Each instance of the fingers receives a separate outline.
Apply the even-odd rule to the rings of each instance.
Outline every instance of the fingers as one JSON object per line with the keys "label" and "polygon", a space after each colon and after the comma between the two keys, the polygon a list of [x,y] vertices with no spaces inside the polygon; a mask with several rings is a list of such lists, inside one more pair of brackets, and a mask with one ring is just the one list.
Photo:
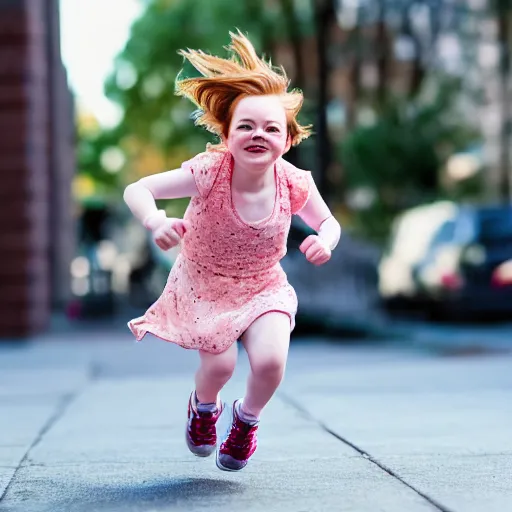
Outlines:
{"label": "fingers", "polygon": [[[325,263],[329,260],[331,256],[331,252],[317,237],[313,237],[313,241],[311,243],[307,244],[307,248],[304,253],[307,260],[311,263],[315,265],[321,265]],[[307,238],[305,242],[309,241]]]}
{"label": "fingers", "polygon": [[158,236],[155,237],[155,242],[160,249],[164,250],[168,250],[177,245],[177,242],[173,242],[173,239],[169,236],[165,234]]}
{"label": "fingers", "polygon": [[154,235],[154,239],[157,246],[163,250],[168,250],[174,247],[179,244],[181,238],[177,232],[172,228],[166,225],[167,226],[163,226],[157,230]]}
{"label": "fingers", "polygon": [[310,259],[308,259],[309,262],[316,266],[318,266],[322,265],[326,263],[330,260],[330,255],[325,254],[321,254],[314,257]]}
{"label": "fingers", "polygon": [[161,249],[165,251],[171,248],[168,242],[162,239],[156,239],[155,237],[155,242],[157,246]]}
{"label": "fingers", "polygon": [[317,236],[315,235],[310,235],[303,241],[299,248],[300,251],[305,254],[310,247],[317,242]]}
{"label": "fingers", "polygon": [[180,238],[183,238],[189,227],[189,223],[186,221],[182,220],[178,220],[173,222],[172,227],[176,233],[177,233]]}
{"label": "fingers", "polygon": [[307,250],[305,254],[307,260],[311,263],[317,265],[321,259],[324,255],[322,252],[321,248],[317,247],[318,246],[314,246]]}

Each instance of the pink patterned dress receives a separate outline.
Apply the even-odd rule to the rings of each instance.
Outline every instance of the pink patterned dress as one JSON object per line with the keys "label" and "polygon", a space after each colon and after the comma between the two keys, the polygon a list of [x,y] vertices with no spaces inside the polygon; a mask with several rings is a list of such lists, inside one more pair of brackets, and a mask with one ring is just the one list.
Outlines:
{"label": "pink patterned dress", "polygon": [[184,217],[191,225],[182,241],[182,249],[173,266],[162,294],[143,316],[131,321],[127,324],[139,342],[147,332],[188,349],[197,349],[213,353],[223,352],[237,341],[254,320],[268,312],[275,311],[289,315],[291,331],[294,327],[297,304],[297,297],[280,264],[286,253],[286,243],[292,216],[304,206],[309,196],[311,172],[298,169],[281,158],[275,163],[276,197],[273,212],[265,219],[252,223],[242,220],[233,204],[231,190],[231,180],[233,169],[233,156],[226,150],[211,149],[182,164],[182,168],[192,170],[200,194],[192,198]]}

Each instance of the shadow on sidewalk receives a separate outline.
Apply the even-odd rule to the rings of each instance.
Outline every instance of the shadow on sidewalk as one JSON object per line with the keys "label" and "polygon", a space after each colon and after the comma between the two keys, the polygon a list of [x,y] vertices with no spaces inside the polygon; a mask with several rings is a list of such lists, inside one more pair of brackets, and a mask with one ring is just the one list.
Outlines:
{"label": "shadow on sidewalk", "polygon": [[[45,496],[45,505],[38,505],[30,500],[25,500],[23,507],[23,512],[46,512],[58,510],[65,510],[69,512],[88,512],[93,511],[124,512],[144,510],[166,510],[177,505],[179,510],[187,510],[193,503],[214,498],[228,497],[234,494],[242,494],[245,490],[245,486],[241,483],[212,478],[171,477],[167,480],[142,480],[139,484],[120,481],[116,484],[95,486],[84,482],[76,482],[76,486],[70,484],[67,489],[63,489],[61,482],[53,497],[50,492]],[[22,508],[12,508],[10,512],[21,512]],[[58,499],[59,496],[67,496],[65,500]]]}

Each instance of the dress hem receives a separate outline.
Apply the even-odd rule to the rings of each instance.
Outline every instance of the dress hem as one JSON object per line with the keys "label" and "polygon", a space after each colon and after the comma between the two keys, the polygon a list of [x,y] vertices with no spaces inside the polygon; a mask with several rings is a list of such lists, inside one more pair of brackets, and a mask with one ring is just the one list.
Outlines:
{"label": "dress hem", "polygon": [[[206,348],[202,348],[194,346],[189,346],[162,334],[161,330],[145,321],[145,315],[141,317],[127,322],[127,326],[134,336],[137,342],[141,342],[144,337],[148,334],[150,334],[165,342],[173,343],[187,350],[202,350],[202,351],[214,354],[219,354],[229,349],[232,345],[238,341],[241,335],[230,343],[222,350],[213,350]],[[242,334],[258,319],[267,314],[275,312],[284,314],[289,317],[290,325],[290,333],[294,330],[295,324],[294,315],[287,311],[279,309],[271,309],[263,312],[252,317],[242,330]],[[141,321],[139,325],[134,325],[137,320]]]}

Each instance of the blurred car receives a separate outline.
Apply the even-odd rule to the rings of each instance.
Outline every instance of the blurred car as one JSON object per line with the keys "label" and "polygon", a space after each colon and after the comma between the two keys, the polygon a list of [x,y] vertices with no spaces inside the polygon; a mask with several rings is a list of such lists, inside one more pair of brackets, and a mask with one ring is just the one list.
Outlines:
{"label": "blurred car", "polygon": [[390,238],[378,266],[378,286],[380,296],[386,306],[390,307],[415,305],[420,297],[418,285],[414,277],[414,270],[426,255],[433,240],[438,230],[446,221],[455,217],[457,213],[457,205],[451,202],[443,201],[410,209],[399,216],[393,224]]}
{"label": "blurred car", "polygon": [[[437,317],[453,318],[470,313],[473,318],[486,314],[512,313],[512,206],[483,206],[459,205],[444,203],[443,207],[427,207],[406,212],[398,222],[388,252],[381,261],[379,268],[379,286],[382,298],[386,301],[401,299],[421,306]],[[437,212],[429,217],[429,212]]]}
{"label": "blurred car", "polygon": [[438,316],[457,316],[470,313],[474,317],[478,315],[512,313],[512,205],[502,206],[460,206],[455,216],[442,223],[432,240],[423,258],[414,266],[413,277],[420,299],[428,304]]}

